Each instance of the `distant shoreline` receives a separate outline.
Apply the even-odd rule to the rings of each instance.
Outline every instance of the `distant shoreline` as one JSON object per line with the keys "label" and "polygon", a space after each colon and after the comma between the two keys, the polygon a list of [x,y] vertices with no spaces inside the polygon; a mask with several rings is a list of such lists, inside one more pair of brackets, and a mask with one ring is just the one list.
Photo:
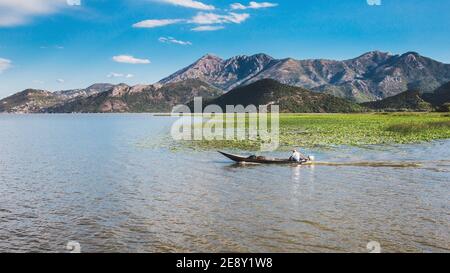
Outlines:
{"label": "distant shoreline", "polygon": [[[188,113],[182,114],[172,113],[144,112],[94,112],[60,113],[27,113],[5,112],[0,112],[0,115],[90,115],[94,114],[99,115],[108,115],[112,114],[116,115],[125,114],[143,114],[157,116],[180,116],[203,115],[219,115],[212,113]],[[428,112],[412,111],[391,111],[370,111],[368,112],[337,113],[314,113],[306,112],[302,113],[300,112],[296,113],[292,112],[287,113],[278,113],[281,115],[329,115],[353,115],[370,114],[379,115],[402,114],[406,115],[411,114],[435,114],[450,115],[450,113],[444,112],[438,112],[432,111]],[[243,114],[242,112],[237,114]]]}

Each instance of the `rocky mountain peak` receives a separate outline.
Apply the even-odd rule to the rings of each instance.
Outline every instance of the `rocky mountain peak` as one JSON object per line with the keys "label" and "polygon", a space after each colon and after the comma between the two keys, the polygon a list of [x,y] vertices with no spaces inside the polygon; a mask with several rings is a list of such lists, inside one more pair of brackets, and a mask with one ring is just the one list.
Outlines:
{"label": "rocky mountain peak", "polygon": [[86,88],[86,90],[98,90],[102,92],[112,88],[115,85],[108,83],[96,83]]}
{"label": "rocky mountain peak", "polygon": [[411,52],[407,52],[401,55],[403,57],[420,57],[420,54],[418,52],[410,51]]}
{"label": "rocky mountain peak", "polygon": [[[181,78],[176,80],[184,80],[190,78],[195,78],[195,75],[199,72],[202,73],[213,73],[213,72],[221,67],[223,63],[222,59],[216,56],[211,54],[208,54],[202,57],[193,64],[185,69],[178,72],[178,73],[182,74],[186,72],[188,77]],[[194,72],[194,71],[198,71],[198,72]]]}
{"label": "rocky mountain peak", "polygon": [[51,92],[45,90],[33,89],[27,89],[18,94],[21,94],[27,96],[35,95],[36,94],[40,94],[44,95],[51,94]]}
{"label": "rocky mountain peak", "polygon": [[212,54],[207,54],[189,66],[160,81],[159,84],[163,84],[172,83],[189,79],[198,79],[210,83],[217,87],[225,90],[229,90],[239,85],[250,78],[254,76],[265,68],[274,59],[266,54],[258,54],[250,56],[243,55],[237,56],[224,60]]}
{"label": "rocky mountain peak", "polygon": [[359,65],[360,68],[366,68],[375,65],[380,65],[392,58],[393,56],[391,53],[378,51],[372,51],[367,53],[366,53],[354,59],[352,59],[348,61],[347,62]]}
{"label": "rocky mountain peak", "polygon": [[247,61],[251,60],[264,62],[265,61],[270,61],[275,59],[268,55],[263,53],[258,53],[260,54],[255,54],[250,56],[246,55],[239,55],[231,58],[227,60],[228,62],[235,61]]}
{"label": "rocky mountain peak", "polygon": [[225,69],[234,71],[238,73],[249,74],[261,71],[263,69],[274,59],[266,54],[257,54],[252,56],[242,55],[236,56],[224,61],[224,65]]}
{"label": "rocky mountain peak", "polygon": [[388,52],[384,52],[376,50],[375,51],[371,51],[364,54],[357,58],[363,58],[367,59],[380,58],[384,59],[384,58],[392,56],[392,54]]}
{"label": "rocky mountain peak", "polygon": [[418,53],[414,52],[409,52],[400,56],[400,58],[405,64],[410,65],[416,68],[424,68],[421,62],[422,60],[422,58]]}
{"label": "rocky mountain peak", "polygon": [[200,58],[197,62],[221,62],[224,60],[219,57],[213,54],[208,53],[208,54],[205,55]]}

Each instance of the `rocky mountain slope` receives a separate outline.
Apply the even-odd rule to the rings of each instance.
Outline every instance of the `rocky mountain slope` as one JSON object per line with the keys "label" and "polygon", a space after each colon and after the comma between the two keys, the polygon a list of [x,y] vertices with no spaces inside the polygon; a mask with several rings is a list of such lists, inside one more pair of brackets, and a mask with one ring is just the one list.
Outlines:
{"label": "rocky mountain slope", "polygon": [[96,94],[88,97],[70,101],[70,102],[53,106],[44,110],[45,112],[54,113],[67,113],[78,112],[85,113],[132,112],[136,113],[143,112],[170,112],[173,106],[180,104],[185,104],[192,100],[195,96],[200,96],[209,99],[222,95],[223,91],[199,80],[186,80],[180,82],[167,84],[159,88],[153,85],[144,85],[130,86],[123,84],[116,85],[108,91]]}
{"label": "rocky mountain slope", "polygon": [[15,94],[0,101],[0,112],[21,113],[52,113],[91,112],[170,112],[175,104],[184,104],[190,101],[196,96],[201,96],[208,99],[222,95],[223,91],[199,80],[191,79],[183,81],[162,85],[145,85],[129,86],[125,84],[114,85],[110,84],[96,84],[84,89],[78,89],[65,91],[51,92],[43,90],[38,90],[30,89]]}
{"label": "rocky mountain slope", "polygon": [[199,79],[209,83],[223,90],[230,90],[250,80],[263,70],[270,66],[274,61],[273,57],[263,54],[259,54],[251,56],[238,56],[225,60],[213,55],[208,54],[189,66],[160,81],[159,83],[164,84],[176,82],[181,80],[192,79]]}
{"label": "rocky mountain slope", "polygon": [[63,103],[63,99],[54,93],[44,90],[28,89],[21,92],[17,93],[2,100],[0,100],[0,112],[23,113],[34,113],[39,112],[43,109],[59,103]]}
{"label": "rocky mountain slope", "polygon": [[112,88],[115,85],[109,84],[95,84],[87,88],[53,92],[43,90],[29,89],[23,91],[15,94],[4,99],[0,100],[0,112],[23,113],[35,113],[45,111],[44,109],[60,104],[66,103],[69,101],[87,97],[96,94],[104,92]]}
{"label": "rocky mountain slope", "polygon": [[90,96],[107,91],[114,87],[114,85],[113,84],[105,83],[97,83],[99,84],[94,84],[84,89],[76,89],[72,90],[60,91],[55,92],[55,94],[59,96],[64,100],[68,100],[81,97],[86,97]]}
{"label": "rocky mountain slope", "polygon": [[326,93],[360,102],[371,101],[385,98],[396,95],[407,90],[416,89],[426,92],[431,92],[436,88],[450,80],[450,64],[445,64],[422,56],[414,52],[410,52],[400,55],[392,55],[388,53],[373,51],[350,60],[340,61],[319,59],[315,60],[296,60],[291,58],[278,60],[264,54],[259,54],[251,56],[239,56],[224,60],[216,56],[206,55],[191,65],[160,81],[161,85],[187,79],[200,79],[224,90],[228,91],[240,85],[247,84],[263,79],[273,79],[285,84],[297,86],[310,89],[316,92]]}
{"label": "rocky mountain slope", "polygon": [[268,79],[264,79],[245,86],[234,89],[217,98],[207,102],[206,104],[215,104],[221,106],[224,110],[226,105],[237,105],[239,104],[244,106],[251,105],[259,106],[260,105],[267,105],[269,106],[275,104],[280,106],[280,112],[305,113],[325,113],[344,112],[342,113],[364,111],[364,108],[354,103],[344,99],[335,97],[331,95],[317,93],[301,88],[282,84],[274,80]]}

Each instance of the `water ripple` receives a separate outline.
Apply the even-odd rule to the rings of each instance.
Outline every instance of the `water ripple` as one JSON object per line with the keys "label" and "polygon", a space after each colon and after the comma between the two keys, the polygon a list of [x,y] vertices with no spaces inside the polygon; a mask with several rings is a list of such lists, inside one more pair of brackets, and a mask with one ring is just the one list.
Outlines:
{"label": "water ripple", "polygon": [[[0,121],[0,252],[64,252],[67,241],[78,240],[85,252],[303,252],[366,252],[366,244],[373,240],[379,241],[385,252],[447,252],[450,248],[450,205],[448,201],[450,194],[450,141],[441,141],[422,145],[347,147],[340,150],[312,151],[321,162],[312,166],[236,166],[214,152],[181,151],[175,153],[168,147],[138,145],[144,143],[154,143],[170,126],[167,118],[144,115],[50,115],[15,116],[3,115]],[[282,153],[273,153],[276,157],[287,156]]]}

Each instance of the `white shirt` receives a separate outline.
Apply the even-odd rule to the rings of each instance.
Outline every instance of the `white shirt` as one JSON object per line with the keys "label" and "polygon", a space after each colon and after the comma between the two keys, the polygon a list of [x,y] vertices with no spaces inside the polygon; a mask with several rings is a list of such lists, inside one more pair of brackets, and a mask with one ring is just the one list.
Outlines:
{"label": "white shirt", "polygon": [[299,162],[301,157],[299,152],[293,152],[292,157],[292,159],[298,162]]}

